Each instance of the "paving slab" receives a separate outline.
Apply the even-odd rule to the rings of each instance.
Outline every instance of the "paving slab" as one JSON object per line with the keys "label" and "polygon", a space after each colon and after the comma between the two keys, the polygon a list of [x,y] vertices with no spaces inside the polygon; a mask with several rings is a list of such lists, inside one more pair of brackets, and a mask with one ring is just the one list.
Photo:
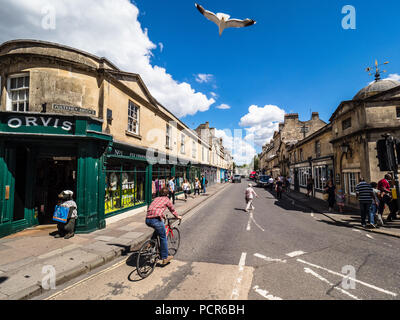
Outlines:
{"label": "paving slab", "polygon": [[123,234],[120,238],[134,239],[136,239],[143,235],[143,233],[135,232],[130,232]]}
{"label": "paving slab", "polygon": [[108,242],[113,241],[116,237],[103,236],[99,236],[93,239],[96,239],[94,240]]}
{"label": "paving slab", "polygon": [[36,258],[31,256],[23,259],[14,261],[14,262],[2,265],[0,265],[0,271],[7,273],[11,272],[14,270],[20,269],[20,268],[33,263],[34,262],[38,260]]}

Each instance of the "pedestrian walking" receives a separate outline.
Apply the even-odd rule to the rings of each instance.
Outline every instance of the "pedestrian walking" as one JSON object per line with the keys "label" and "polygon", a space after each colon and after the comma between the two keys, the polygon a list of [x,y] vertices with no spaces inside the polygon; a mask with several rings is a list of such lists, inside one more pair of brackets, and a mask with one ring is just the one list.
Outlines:
{"label": "pedestrian walking", "polygon": [[184,193],[185,199],[187,202],[188,194],[190,194],[190,185],[188,181],[188,180],[185,179],[183,184],[182,187]]}
{"label": "pedestrian walking", "polygon": [[272,176],[269,178],[269,187],[272,192],[274,185],[274,180]]}
{"label": "pedestrian walking", "polygon": [[281,179],[279,178],[277,178],[276,181],[276,187],[277,199],[282,199],[283,183]]}
{"label": "pedestrian walking", "polygon": [[169,190],[168,196],[171,201],[172,198],[172,203],[175,204],[175,177],[173,177],[169,180],[168,187],[168,192]]}
{"label": "pedestrian walking", "polygon": [[386,204],[389,207],[390,213],[386,220],[387,222],[391,222],[396,216],[396,214],[395,209],[392,203],[392,197],[391,186],[389,181],[391,181],[391,176],[387,173],[384,178],[378,182],[378,186],[377,187],[380,192],[380,201],[378,210],[379,214],[383,217],[383,213]]}
{"label": "pedestrian walking", "polygon": [[286,186],[287,193],[290,193],[291,189],[291,185],[292,179],[291,177],[288,177],[286,181],[287,185]]}
{"label": "pedestrian walking", "polygon": [[378,184],[376,182],[372,182],[371,185],[371,186],[373,189],[373,201],[371,205],[370,212],[370,217],[373,216],[375,222],[375,226],[384,226],[383,220],[381,215],[379,214],[379,210],[378,210],[380,203],[380,192],[377,187]]}
{"label": "pedestrian walking", "polygon": [[202,175],[201,180],[201,186],[203,194],[207,193],[206,192],[206,186],[208,182],[205,177],[206,176]]}
{"label": "pedestrian walking", "polygon": [[328,208],[329,212],[332,212],[336,201],[336,188],[332,180],[329,180],[327,185],[325,188],[325,193],[328,194],[328,200],[327,198],[328,204]]}
{"label": "pedestrian walking", "polygon": [[[374,195],[372,186],[368,183],[364,180],[366,179],[361,178],[359,183],[356,187],[356,193],[360,204],[361,222],[362,227],[366,227],[366,223],[367,215],[369,215],[370,211],[371,203],[372,205]],[[374,227],[373,221],[369,221],[369,226]]]}
{"label": "pedestrian walking", "polygon": [[201,184],[198,178],[195,179],[194,192],[194,196],[196,196],[196,192],[199,196],[200,194],[200,190]]}
{"label": "pedestrian walking", "polygon": [[73,198],[73,192],[69,190],[62,191],[58,196],[61,202],[59,207],[68,208],[68,214],[67,219],[65,223],[61,222],[57,222],[57,228],[58,232],[53,237],[58,238],[64,237],[64,239],[69,239],[74,237],[76,220],[78,216],[77,209],[77,205]]}
{"label": "pedestrian walking", "polygon": [[249,212],[249,209],[254,210],[255,208],[253,204],[254,197],[258,197],[257,193],[254,191],[253,186],[251,183],[248,186],[248,187],[245,192],[246,207],[245,211],[248,212]]}
{"label": "pedestrian walking", "polygon": [[313,180],[310,176],[307,180],[307,195],[306,195],[309,199],[311,195],[312,195],[313,189]]}
{"label": "pedestrian walking", "polygon": [[345,198],[345,194],[344,196],[343,190],[339,190],[337,194],[336,195],[336,201],[338,205],[339,209],[339,212],[342,213],[344,212]]}

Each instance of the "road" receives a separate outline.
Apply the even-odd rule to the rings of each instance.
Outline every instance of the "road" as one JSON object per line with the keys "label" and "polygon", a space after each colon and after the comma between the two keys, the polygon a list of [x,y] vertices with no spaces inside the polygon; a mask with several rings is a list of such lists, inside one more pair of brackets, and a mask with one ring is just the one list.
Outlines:
{"label": "road", "polygon": [[158,267],[148,279],[140,280],[134,268],[134,253],[100,270],[82,277],[36,299],[73,300],[99,299],[104,300],[237,300],[329,300],[400,299],[400,239],[377,234],[370,235],[366,232],[338,225],[326,217],[301,208],[286,200],[277,201],[271,193],[263,189],[255,189],[259,196],[255,201],[255,210],[249,214],[244,211],[244,192],[248,182],[244,181],[240,184],[231,184],[216,198],[205,202],[185,217],[180,228],[182,237],[180,250],[171,264],[163,268]]}

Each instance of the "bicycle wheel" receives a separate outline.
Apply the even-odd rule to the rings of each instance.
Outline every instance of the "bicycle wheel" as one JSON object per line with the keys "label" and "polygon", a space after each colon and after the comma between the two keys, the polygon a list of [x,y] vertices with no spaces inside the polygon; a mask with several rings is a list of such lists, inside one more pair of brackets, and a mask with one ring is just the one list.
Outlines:
{"label": "bicycle wheel", "polygon": [[167,237],[168,245],[168,254],[171,256],[175,256],[177,253],[179,248],[180,242],[180,233],[179,229],[175,228],[173,228],[171,232],[170,231]]}
{"label": "bicycle wheel", "polygon": [[142,246],[139,251],[137,259],[137,265],[136,263],[138,273],[141,278],[146,278],[153,272],[159,257],[157,245],[157,240],[147,240]]}

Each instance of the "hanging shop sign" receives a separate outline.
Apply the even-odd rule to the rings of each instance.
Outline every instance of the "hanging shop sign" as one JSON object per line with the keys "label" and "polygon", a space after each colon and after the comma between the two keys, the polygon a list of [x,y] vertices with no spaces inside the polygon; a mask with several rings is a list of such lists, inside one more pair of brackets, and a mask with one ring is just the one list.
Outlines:
{"label": "hanging shop sign", "polygon": [[75,112],[79,113],[92,115],[96,115],[96,113],[94,110],[82,108],[77,106],[72,106],[56,104],[53,104],[53,110],[62,111]]}

